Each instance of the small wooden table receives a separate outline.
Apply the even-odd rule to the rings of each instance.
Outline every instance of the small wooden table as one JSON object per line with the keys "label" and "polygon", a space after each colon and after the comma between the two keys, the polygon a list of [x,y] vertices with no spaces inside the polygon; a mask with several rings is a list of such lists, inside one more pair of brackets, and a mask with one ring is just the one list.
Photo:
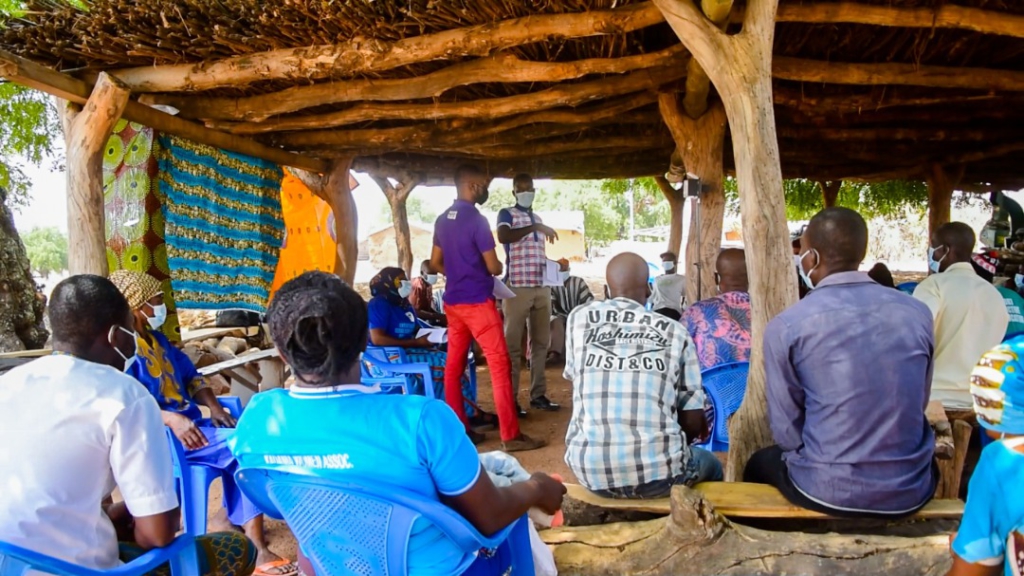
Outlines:
{"label": "small wooden table", "polygon": [[260,388],[258,378],[254,378],[252,373],[246,369],[249,365],[268,359],[280,358],[280,354],[276,347],[251,353],[243,354],[235,358],[197,369],[202,376],[210,376],[223,373],[232,379],[236,380],[256,393],[260,392]]}

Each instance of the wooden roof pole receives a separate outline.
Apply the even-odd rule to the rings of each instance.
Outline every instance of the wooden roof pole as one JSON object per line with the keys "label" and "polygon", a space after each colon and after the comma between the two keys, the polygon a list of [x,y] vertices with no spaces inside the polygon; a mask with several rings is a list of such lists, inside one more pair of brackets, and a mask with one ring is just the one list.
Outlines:
{"label": "wooden roof pole", "polygon": [[109,272],[106,251],[103,175],[103,152],[114,126],[121,116],[129,97],[129,90],[120,81],[102,72],[94,89],[82,109],[65,118],[67,157],[68,241],[68,269],[71,274],[92,274],[107,276]]}
{"label": "wooden roof pole", "polygon": [[413,279],[413,254],[411,244],[411,233],[408,220],[407,203],[410,193],[424,180],[421,176],[408,172],[398,176],[398,185],[392,185],[387,176],[377,173],[370,173],[371,177],[381,189],[388,201],[392,214],[399,267],[403,269],[409,279]]}
{"label": "wooden roof pole", "polygon": [[299,169],[292,173],[309,188],[311,192],[321,198],[331,207],[335,221],[336,255],[334,273],[353,286],[358,258],[358,218],[356,206],[352,192],[354,179],[351,177],[350,170],[353,161],[353,157],[345,157],[331,161],[329,169],[319,174]]}
{"label": "wooden roof pole", "polygon": [[730,428],[730,449],[726,480],[740,479],[747,460],[754,451],[772,444],[773,438],[768,424],[762,342],[765,328],[770,319],[797,300],[797,293],[791,258],[772,96],[771,58],[778,0],[749,0],[741,33],[729,37],[704,16],[692,0],[653,0],[675,32],[708,74],[722,99],[731,130],[743,223],[744,240],[749,249],[746,256],[752,303],[752,350],[747,391],[743,404],[732,420]]}
{"label": "wooden roof pole", "polygon": [[[280,165],[323,173],[329,169],[329,163],[319,159],[292,153],[279,148],[270,147],[240,136],[210,129],[128,99],[120,113],[123,118],[142,124],[164,133],[180,136],[196,142],[274,162]],[[77,104],[85,104],[94,90],[93,86],[83,81],[45,67],[5,51],[0,51],[0,77],[47,93]]]}

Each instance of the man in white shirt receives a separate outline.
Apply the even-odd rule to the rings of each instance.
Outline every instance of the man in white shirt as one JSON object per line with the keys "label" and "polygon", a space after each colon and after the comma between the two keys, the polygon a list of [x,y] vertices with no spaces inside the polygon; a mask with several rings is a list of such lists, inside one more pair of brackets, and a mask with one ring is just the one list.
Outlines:
{"label": "man in white shirt", "polygon": [[[0,377],[0,403],[5,411],[0,430],[5,445],[0,455],[0,540],[91,569],[110,570],[147,549],[165,546],[173,540],[180,523],[170,453],[158,405],[146,389],[122,371],[135,360],[135,337],[132,314],[124,297],[110,281],[97,275],[70,276],[54,288],[49,308],[54,354],[23,365]],[[212,534],[199,539],[202,572],[238,576],[252,574],[256,549],[241,534]],[[124,502],[100,505],[117,486]],[[133,542],[119,550],[118,538]]]}
{"label": "man in white shirt", "polygon": [[1001,342],[1010,319],[999,291],[976,274],[970,262],[976,239],[974,231],[967,225],[958,221],[942,225],[932,235],[929,253],[929,269],[934,273],[915,288],[914,296],[930,307],[935,323],[935,348],[931,400],[940,401],[947,410],[971,410],[970,378],[973,368],[983,354]]}
{"label": "man in white shirt", "polygon": [[665,274],[656,278],[653,283],[651,296],[649,302],[653,311],[678,321],[681,317],[683,309],[683,301],[686,283],[685,275],[678,273],[678,256],[672,252],[666,252],[661,255],[662,265]]}

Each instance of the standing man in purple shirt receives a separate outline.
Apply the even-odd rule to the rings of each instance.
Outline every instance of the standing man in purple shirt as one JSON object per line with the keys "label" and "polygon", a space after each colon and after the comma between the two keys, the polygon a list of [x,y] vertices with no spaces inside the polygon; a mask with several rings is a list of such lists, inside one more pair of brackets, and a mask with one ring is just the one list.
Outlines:
{"label": "standing man in purple shirt", "polygon": [[934,343],[931,313],[926,306],[903,293],[881,286],[858,270],[867,250],[867,225],[859,214],[847,208],[827,208],[812,218],[801,240],[800,272],[811,293],[768,323],[764,339],[766,383],[770,425],[777,445],[755,453],[745,468],[744,481],[775,485],[790,502],[805,508],[840,517],[896,518],[913,514],[932,498],[938,477],[933,465],[934,437],[924,412],[930,396]]}
{"label": "standing man in purple shirt", "polygon": [[[508,343],[514,396],[518,399],[524,328],[528,331],[530,341],[531,373],[530,406],[535,409],[555,412],[561,407],[547,398],[545,371],[548,350],[550,345],[551,288],[544,285],[544,274],[547,261],[545,243],[557,241],[558,235],[533,212],[532,207],[536,193],[532,177],[528,174],[517,174],[513,180],[513,192],[516,202],[514,207],[501,209],[497,217],[497,237],[505,248],[508,267],[506,281],[517,297],[504,300],[502,304],[505,317],[505,336]],[[517,406],[517,413],[525,415]]]}
{"label": "standing man in purple shirt", "polygon": [[486,218],[475,207],[488,199],[490,178],[477,166],[468,165],[457,168],[455,175],[457,198],[454,204],[440,215],[435,223],[433,249],[430,262],[431,272],[445,274],[444,310],[448,320],[448,346],[445,370],[445,400],[467,428],[467,433],[475,443],[483,440],[482,436],[470,430],[463,405],[461,378],[465,370],[471,344],[474,339],[480,344],[488,361],[503,450],[507,452],[537,449],[547,444],[522,434],[519,429],[511,378],[511,367],[501,319],[494,300],[494,277],[502,273],[503,268],[495,252],[496,245]]}

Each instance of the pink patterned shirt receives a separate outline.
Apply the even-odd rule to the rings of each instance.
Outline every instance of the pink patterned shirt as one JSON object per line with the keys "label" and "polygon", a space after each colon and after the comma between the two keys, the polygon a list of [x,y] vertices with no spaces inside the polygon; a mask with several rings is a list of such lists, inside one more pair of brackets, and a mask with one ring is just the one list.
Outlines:
{"label": "pink patterned shirt", "polygon": [[695,344],[697,356],[702,371],[727,363],[749,361],[750,353],[750,336],[751,314],[749,293],[743,292],[728,292],[696,303],[687,308],[682,317],[681,321],[687,328]]}

